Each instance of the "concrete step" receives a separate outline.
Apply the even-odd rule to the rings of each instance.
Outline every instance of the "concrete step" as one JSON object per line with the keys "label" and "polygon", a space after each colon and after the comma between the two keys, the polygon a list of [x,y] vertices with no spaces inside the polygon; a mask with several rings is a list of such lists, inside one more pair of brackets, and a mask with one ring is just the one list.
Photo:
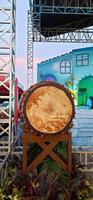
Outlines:
{"label": "concrete step", "polygon": [[93,124],[91,123],[82,123],[77,125],[79,126],[77,127],[82,128],[93,128]]}
{"label": "concrete step", "polygon": [[85,109],[87,108],[77,109],[75,107],[75,112],[78,113],[93,113],[93,109]]}
{"label": "concrete step", "polygon": [[83,146],[93,146],[93,137],[89,137],[87,136],[85,137],[73,137],[72,140],[72,144],[75,148],[75,146],[81,147],[80,146],[82,147]]}
{"label": "concrete step", "polygon": [[87,119],[87,117],[85,118],[79,119],[81,118],[77,119],[73,119],[73,123],[74,127],[78,127],[77,128],[81,126],[79,125],[83,125],[87,127],[87,123],[88,125],[89,123],[90,127],[93,127],[93,119],[92,118],[88,119],[90,118]]}
{"label": "concrete step", "polygon": [[91,130],[93,129],[93,124],[91,122],[90,124],[88,123],[89,124],[83,123],[81,124],[77,124],[76,126],[76,124],[72,127],[75,129],[82,129],[80,128],[84,129],[84,128],[88,130],[92,129]]}
{"label": "concrete step", "polygon": [[79,119],[78,118],[80,119],[83,118],[87,119],[85,118],[89,119],[87,118],[93,118],[93,110],[76,110],[75,117],[75,118]]}
{"label": "concrete step", "polygon": [[88,131],[93,133],[93,126],[92,128],[90,127],[86,128],[86,127],[81,128],[83,127],[79,127],[78,129],[79,133],[80,131],[83,132],[88,132]]}
{"label": "concrete step", "polygon": [[89,118],[85,117],[87,118],[81,118],[77,119],[77,121],[79,124],[84,123],[88,123],[86,124],[90,123],[88,124],[92,123],[93,125],[93,118]]}
{"label": "concrete step", "polygon": [[88,137],[89,136],[93,137],[93,132],[91,131],[80,131],[77,129],[73,129],[71,130],[72,134],[72,137],[78,137],[76,136],[80,137],[87,136]]}

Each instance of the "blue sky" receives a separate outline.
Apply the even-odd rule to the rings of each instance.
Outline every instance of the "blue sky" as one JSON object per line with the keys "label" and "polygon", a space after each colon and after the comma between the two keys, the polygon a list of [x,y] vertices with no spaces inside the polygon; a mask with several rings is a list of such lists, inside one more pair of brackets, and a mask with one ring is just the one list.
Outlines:
{"label": "blue sky", "polygon": [[25,86],[27,81],[26,82],[27,72],[26,64],[27,50],[27,18],[28,2],[30,1],[26,0],[17,0],[16,3],[16,65],[15,67],[16,75],[18,78],[19,82]]}
{"label": "blue sky", "polygon": [[[26,62],[27,54],[27,11],[29,7],[28,2],[29,4],[29,0],[17,0],[17,4],[16,21],[16,76],[17,76],[20,83],[23,84],[24,88],[28,87],[27,86],[26,84],[27,82],[27,66]],[[43,42],[45,43],[34,43],[34,80],[36,83],[36,67],[37,63],[43,60],[44,60],[61,55],[62,54],[70,52],[72,49],[76,49],[84,47],[93,46],[92,44],[83,44],[78,43],[74,44],[68,43],[47,43]]]}

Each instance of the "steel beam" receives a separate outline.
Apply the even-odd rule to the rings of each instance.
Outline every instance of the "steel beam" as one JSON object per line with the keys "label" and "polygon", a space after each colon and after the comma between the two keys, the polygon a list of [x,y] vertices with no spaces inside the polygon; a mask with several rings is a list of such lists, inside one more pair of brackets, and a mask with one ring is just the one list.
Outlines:
{"label": "steel beam", "polygon": [[[1,105],[0,112],[0,141],[1,139],[0,147],[0,149],[2,145],[3,149],[7,149],[6,151],[6,155],[8,155],[11,151],[11,147],[13,140],[13,100],[14,96],[13,91],[14,82],[15,70],[15,43],[16,31],[15,27],[16,9],[16,0],[10,0],[12,1],[7,0],[3,0],[3,5],[5,6],[0,6],[0,77],[2,77],[1,81],[0,82],[0,90],[2,86],[4,88],[7,90],[7,97],[2,96],[4,95],[0,93],[0,107]],[[5,98],[6,98],[7,104],[7,106],[2,106],[2,104],[1,102],[4,101]],[[1,151],[3,157],[3,154],[5,157],[5,153],[4,150]],[[7,141],[7,145],[6,147],[6,143]],[[4,76],[4,80],[3,78]],[[1,157],[1,153],[0,155]]]}

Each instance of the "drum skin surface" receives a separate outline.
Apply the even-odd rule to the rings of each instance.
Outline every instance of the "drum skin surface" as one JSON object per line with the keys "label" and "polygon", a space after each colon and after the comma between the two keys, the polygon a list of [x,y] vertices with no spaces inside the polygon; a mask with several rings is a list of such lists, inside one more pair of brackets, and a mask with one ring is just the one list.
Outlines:
{"label": "drum skin surface", "polygon": [[38,84],[37,84],[31,88],[26,91],[24,97],[21,101],[21,109],[22,117],[24,120],[26,125],[28,126],[37,132],[41,134],[50,134],[54,135],[54,134],[63,132],[66,128],[66,130],[69,129],[69,126],[73,118],[74,114],[74,103],[72,98],[69,92],[64,86],[57,83],[51,82],[42,82]]}

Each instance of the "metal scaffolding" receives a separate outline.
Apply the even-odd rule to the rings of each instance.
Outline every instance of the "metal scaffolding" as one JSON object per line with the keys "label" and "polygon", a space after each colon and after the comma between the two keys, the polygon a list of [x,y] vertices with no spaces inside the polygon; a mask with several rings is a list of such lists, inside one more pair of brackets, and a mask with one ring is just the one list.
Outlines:
{"label": "metal scaffolding", "polygon": [[[91,0],[74,0],[76,1],[70,0],[49,0],[51,1],[45,0],[29,0],[30,9],[28,12],[28,59],[27,72],[28,70],[27,78],[27,82],[28,86],[32,84],[33,84],[33,42],[60,42],[79,43],[92,43],[93,41],[93,29],[91,26],[93,19],[93,18],[89,18],[90,23],[89,26],[91,27],[83,27],[83,20],[77,21],[77,24],[76,22],[72,22],[61,26],[58,26],[54,28],[45,27],[41,27],[41,15],[44,14],[55,14],[57,15],[62,14],[71,16],[72,15],[92,16],[93,14],[93,1]],[[86,24],[86,20],[85,18],[85,22]]]}
{"label": "metal scaffolding", "polygon": [[[0,164],[2,165],[0,165],[2,168],[3,163],[6,159],[6,157],[11,151],[11,146],[13,142],[13,126],[14,116],[13,112],[14,108],[13,109],[14,95],[14,89],[15,67],[15,43],[16,31],[15,27],[16,21],[15,23],[16,11],[16,0],[3,0],[0,4]],[[1,88],[5,89],[7,94],[7,96],[4,96],[6,95],[2,93],[2,89]]]}
{"label": "metal scaffolding", "polygon": [[28,68],[27,73],[27,79],[28,87],[32,84],[33,76],[33,70],[32,72],[33,66],[33,30],[32,17],[32,12],[30,13],[29,11],[28,13],[28,43],[27,47],[28,45],[27,52],[27,64]]}

